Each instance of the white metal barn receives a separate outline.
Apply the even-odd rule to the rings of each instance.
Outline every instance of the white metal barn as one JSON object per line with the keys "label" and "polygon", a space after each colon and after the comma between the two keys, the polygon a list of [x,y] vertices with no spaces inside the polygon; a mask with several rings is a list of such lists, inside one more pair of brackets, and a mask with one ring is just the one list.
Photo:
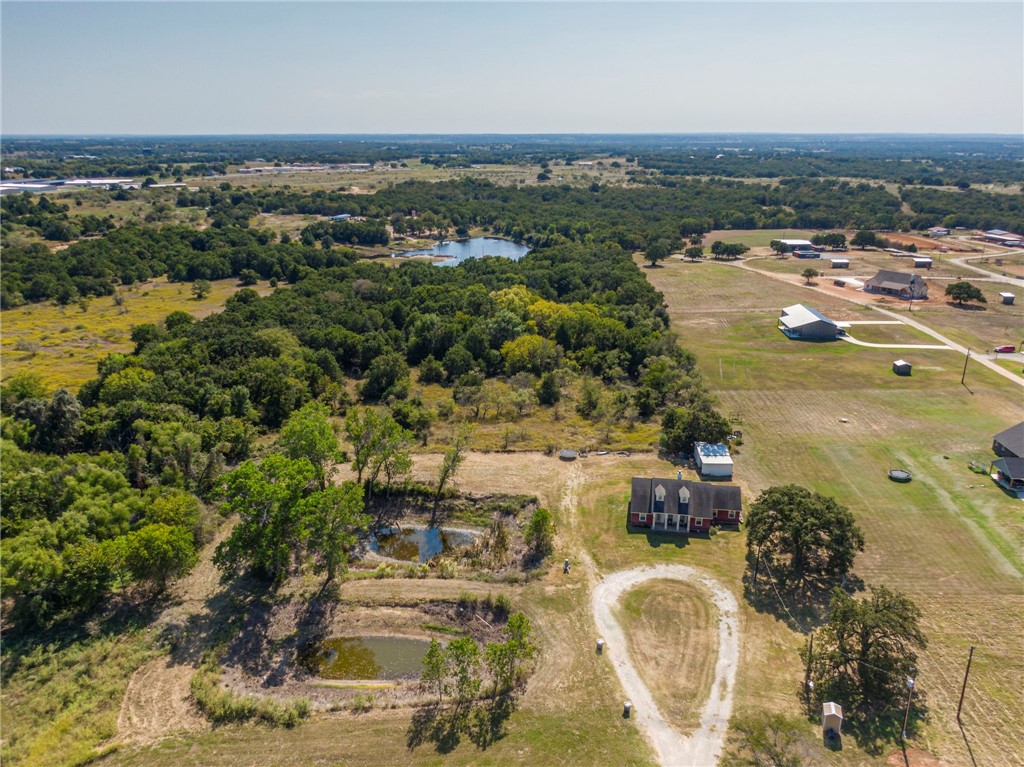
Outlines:
{"label": "white metal barn", "polygon": [[911,363],[901,359],[892,362],[892,369],[895,374],[903,376],[911,376],[912,367]]}
{"label": "white metal barn", "polygon": [[779,329],[790,339],[833,340],[840,334],[837,324],[812,308],[798,304],[782,309],[779,319]]}
{"label": "white metal barn", "polygon": [[728,446],[721,443],[715,443],[695,442],[694,459],[701,477],[731,478],[733,474],[733,461],[729,454]]}

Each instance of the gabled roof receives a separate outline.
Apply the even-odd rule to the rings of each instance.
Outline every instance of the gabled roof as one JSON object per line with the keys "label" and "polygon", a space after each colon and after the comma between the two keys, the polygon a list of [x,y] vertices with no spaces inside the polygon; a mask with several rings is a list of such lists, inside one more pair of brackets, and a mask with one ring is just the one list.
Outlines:
{"label": "gabled roof", "polygon": [[780,321],[789,328],[798,327],[815,322],[824,322],[835,327],[835,323],[813,308],[798,304],[784,308],[780,317]]}
{"label": "gabled roof", "polygon": [[872,280],[880,283],[887,288],[891,285],[897,285],[901,287],[905,287],[910,285],[916,280],[920,280],[919,275],[910,274],[888,270],[879,270]]}
{"label": "gabled roof", "polygon": [[994,437],[994,441],[999,443],[1005,449],[1019,457],[1024,457],[1024,422],[1022,422],[999,433]]}
{"label": "gabled roof", "polygon": [[992,465],[1012,480],[1024,480],[1024,458],[1016,457],[1008,457],[995,460]]}
{"label": "gabled roof", "polygon": [[[630,513],[649,513],[656,488],[660,486],[665,489],[664,512],[672,514],[687,513],[692,517],[713,518],[715,509],[741,511],[741,492],[739,486],[728,486],[685,480],[654,478],[641,478],[633,477],[631,485]],[[680,510],[680,489],[689,493],[688,508]]]}

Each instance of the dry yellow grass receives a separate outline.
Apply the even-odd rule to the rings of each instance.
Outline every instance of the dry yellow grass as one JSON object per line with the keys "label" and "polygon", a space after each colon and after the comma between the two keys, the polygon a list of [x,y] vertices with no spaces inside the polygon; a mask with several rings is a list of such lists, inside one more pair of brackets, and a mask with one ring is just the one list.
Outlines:
{"label": "dry yellow grass", "polygon": [[697,586],[677,581],[653,580],[624,594],[617,611],[617,617],[627,636],[628,649],[639,674],[651,692],[659,709],[669,722],[683,734],[687,734],[699,725],[702,706],[710,693],[717,653],[717,613],[714,606]]}
{"label": "dry yellow grass", "polygon": [[[226,299],[239,289],[237,278],[214,281],[209,296],[198,301],[191,295],[191,283],[170,283],[164,276],[117,290],[124,303],[119,307],[111,295],[90,300],[84,313],[76,303],[63,307],[50,303],[37,303],[3,311],[0,315],[0,332],[2,339],[0,366],[4,379],[18,372],[37,373],[46,387],[52,389],[62,386],[74,390],[96,375],[97,363],[113,352],[129,353],[135,346],[130,339],[132,327],[148,323],[160,323],[171,311],[180,310],[201,318],[221,309]],[[263,293],[270,292],[265,284],[258,289]]]}

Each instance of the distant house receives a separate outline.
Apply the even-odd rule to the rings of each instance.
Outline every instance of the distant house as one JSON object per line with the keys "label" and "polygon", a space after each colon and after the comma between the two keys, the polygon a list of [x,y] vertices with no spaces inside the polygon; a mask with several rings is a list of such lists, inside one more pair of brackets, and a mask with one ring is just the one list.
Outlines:
{"label": "distant house", "polygon": [[802,252],[808,254],[815,254],[810,257],[820,257],[816,255],[820,250],[818,247],[813,245],[809,240],[803,239],[780,239],[776,240],[772,240],[770,244],[780,243],[784,248],[783,252],[789,253]]}
{"label": "distant house", "polygon": [[694,453],[694,458],[698,471],[702,477],[711,477],[725,479],[731,479],[733,474],[733,462],[727,445],[720,443],[695,442]]}
{"label": "distant house", "polygon": [[899,298],[921,300],[927,298],[928,290],[926,282],[920,276],[887,270],[880,270],[877,274],[865,282],[865,291],[895,296]]}
{"label": "distant house", "polygon": [[950,230],[945,227],[935,226],[931,227],[927,230],[930,237],[944,237],[950,235]]}
{"label": "distant house", "polygon": [[335,221],[346,221],[352,218],[352,214],[339,214],[334,216],[330,216],[328,220]]}
{"label": "distant house", "polygon": [[1004,457],[1024,458],[1024,422],[1022,422],[999,433],[994,437],[992,448],[997,455]]}
{"label": "distant house", "polygon": [[648,528],[652,531],[678,533],[708,532],[712,524],[740,524],[742,520],[741,495],[740,488],[678,479],[645,478],[633,477],[631,484],[631,495],[628,511],[628,522],[631,526]]}
{"label": "distant house", "polygon": [[837,324],[812,308],[797,304],[783,309],[779,318],[779,328],[788,338],[806,340],[835,340],[840,332]]}

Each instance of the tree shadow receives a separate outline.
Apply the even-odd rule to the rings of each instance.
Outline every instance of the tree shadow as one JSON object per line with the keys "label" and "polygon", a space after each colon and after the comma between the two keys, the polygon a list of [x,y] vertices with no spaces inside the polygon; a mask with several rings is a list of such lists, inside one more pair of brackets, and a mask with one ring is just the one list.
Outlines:
{"label": "tree shadow", "polygon": [[966,303],[962,304],[947,300],[946,305],[958,310],[967,311],[987,311],[987,307],[983,305]]}
{"label": "tree shadow", "polygon": [[449,708],[435,704],[417,709],[413,714],[407,734],[407,748],[411,751],[427,743],[431,743],[439,754],[448,754],[458,746],[464,736],[480,750],[485,750],[505,736],[507,721],[517,707],[514,694],[505,694],[473,703],[458,703]]}
{"label": "tree shadow", "polygon": [[804,631],[816,628],[827,621],[829,604],[836,586],[849,593],[864,591],[865,584],[859,576],[849,574],[841,578],[813,577],[797,578],[778,564],[767,565],[762,561],[758,567],[756,582],[754,578],[755,558],[754,552],[747,552],[748,566],[742,577],[744,600],[758,612],[769,614],[791,626],[795,630]]}

